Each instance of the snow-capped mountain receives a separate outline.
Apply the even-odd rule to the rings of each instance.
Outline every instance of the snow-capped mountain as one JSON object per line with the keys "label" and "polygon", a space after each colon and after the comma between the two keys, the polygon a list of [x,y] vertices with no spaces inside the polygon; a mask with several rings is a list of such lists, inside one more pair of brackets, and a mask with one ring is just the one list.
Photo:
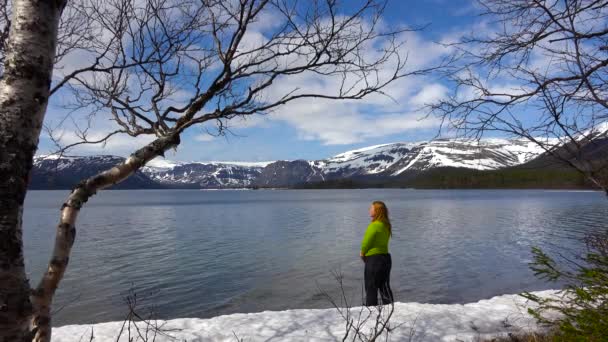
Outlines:
{"label": "snow-capped mountain", "polygon": [[149,163],[142,171],[146,175],[156,182],[168,186],[211,188],[237,188],[250,187],[261,173],[264,167],[272,162],[245,163],[243,162],[207,162],[185,163],[176,163],[157,158]]}
{"label": "snow-capped mountain", "polygon": [[[251,163],[237,162],[176,163],[158,157],[134,175],[119,183],[117,188],[242,188],[251,186],[268,162]],[[121,157],[104,155],[75,157],[70,156],[42,155],[34,157],[34,165],[32,179],[30,187],[34,189],[40,189],[71,188],[79,181],[83,180],[126,160]]]}
{"label": "snow-capped mountain", "polygon": [[[136,175],[125,187],[220,188],[239,188],[255,186],[266,187],[279,187],[292,186],[297,184],[358,177],[393,177],[406,173],[414,173],[442,167],[451,167],[484,170],[491,170],[523,164],[543,153],[542,149],[530,142],[522,140],[490,139],[475,141],[455,139],[410,143],[396,143],[380,145],[345,152],[324,160],[308,161],[303,160],[249,163],[243,162],[174,162],[160,158],[153,160]],[[69,157],[52,157],[38,156],[35,161],[35,168],[33,186],[37,188],[49,188],[44,184],[54,179],[55,186],[65,186],[71,179],[73,182],[90,176],[123,160],[119,157],[109,156]]]}
{"label": "snow-capped mountain", "polygon": [[300,183],[305,183],[357,177],[394,177],[407,172],[414,173],[444,167],[466,168],[481,170],[491,170],[523,164],[542,154],[543,150],[533,143],[523,140],[489,139],[477,141],[457,139],[437,140],[413,143],[397,143],[378,145],[350,151],[342,153],[327,159],[306,162],[302,161],[283,162],[268,165],[254,184],[261,186],[287,186]]}
{"label": "snow-capped mountain", "polygon": [[[60,157],[55,155],[47,156],[42,155],[35,157],[33,167],[30,188],[35,189],[70,189],[80,181],[108,169],[124,160],[124,158],[115,156],[105,155],[76,157],[62,156]],[[114,188],[126,189],[131,188],[157,188],[162,186],[152,180],[142,172],[136,172],[135,174],[115,186]]]}
{"label": "snow-capped mountain", "polygon": [[445,139],[414,143],[395,143],[368,147],[343,153],[328,159],[313,162],[314,166],[323,170],[326,177],[334,178],[338,177],[342,178],[357,175],[375,175],[380,174],[396,176],[406,171],[422,171],[434,168],[447,167],[467,168],[481,170],[490,170],[513,166],[525,163],[541,154],[543,150],[534,143],[521,140],[491,139],[476,141],[456,139]]}
{"label": "snow-capped mountain", "polygon": [[255,180],[254,185],[262,187],[289,187],[300,184],[306,183],[317,182],[325,180],[323,170],[314,166],[314,162],[311,162],[303,160],[298,160],[294,161],[277,161],[266,166]]}

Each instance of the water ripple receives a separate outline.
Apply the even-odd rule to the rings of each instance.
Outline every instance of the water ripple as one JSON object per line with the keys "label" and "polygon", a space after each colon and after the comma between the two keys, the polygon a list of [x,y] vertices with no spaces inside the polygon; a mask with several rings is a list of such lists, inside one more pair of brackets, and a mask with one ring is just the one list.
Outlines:
{"label": "water ripple", "polygon": [[[500,294],[554,287],[535,278],[526,265],[531,261],[530,247],[540,246],[549,250],[574,250],[580,247],[580,237],[588,232],[607,230],[608,202],[600,193],[584,192],[502,191],[419,191],[388,189],[384,190],[261,191],[210,192],[198,191],[108,191],[96,196],[82,212],[71,263],[57,295],[56,307],[67,305],[55,318],[55,324],[88,323],[123,319],[126,308],[122,298],[133,285],[138,292],[151,294],[150,302],[162,318],[201,317],[238,312],[328,307],[329,303],[318,293],[319,287],[337,296],[337,285],[330,272],[336,269],[343,273],[346,292],[352,303],[361,302],[362,264],[358,257],[359,242],[367,224],[367,207],[372,200],[381,199],[388,203],[394,225],[391,252],[393,256],[392,286],[398,300],[437,303],[470,302]],[[25,214],[25,243],[28,272],[34,280],[44,269],[50,253],[59,207],[66,193],[62,191],[29,192]]]}

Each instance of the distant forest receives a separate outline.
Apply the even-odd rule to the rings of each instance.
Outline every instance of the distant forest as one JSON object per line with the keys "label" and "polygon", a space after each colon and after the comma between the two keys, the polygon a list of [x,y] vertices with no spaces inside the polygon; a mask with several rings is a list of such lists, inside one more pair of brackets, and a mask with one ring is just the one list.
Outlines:
{"label": "distant forest", "polygon": [[406,188],[429,189],[593,189],[592,185],[578,171],[567,169],[536,169],[514,168],[484,171],[460,168],[440,168],[414,174],[407,174],[389,178],[358,178],[340,179],[314,183],[300,184],[296,188],[310,189],[337,188]]}

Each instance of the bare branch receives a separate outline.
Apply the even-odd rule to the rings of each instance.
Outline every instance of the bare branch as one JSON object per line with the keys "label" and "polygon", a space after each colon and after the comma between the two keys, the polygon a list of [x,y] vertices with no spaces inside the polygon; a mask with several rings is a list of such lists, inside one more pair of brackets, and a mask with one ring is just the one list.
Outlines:
{"label": "bare branch", "polygon": [[608,39],[608,28],[605,20],[608,16],[608,1],[593,0],[565,2],[551,1],[480,0],[485,16],[496,24],[493,31],[483,36],[471,35],[451,45],[457,51],[449,68],[443,69],[455,90],[453,94],[429,106],[430,113],[441,117],[443,128],[454,130],[466,136],[479,137],[486,132],[500,132],[524,138],[535,143],[545,150],[550,157],[581,172],[593,184],[608,193],[608,178],[605,171],[608,166],[606,142],[608,127],[608,88],[607,77],[608,57],[604,48]]}

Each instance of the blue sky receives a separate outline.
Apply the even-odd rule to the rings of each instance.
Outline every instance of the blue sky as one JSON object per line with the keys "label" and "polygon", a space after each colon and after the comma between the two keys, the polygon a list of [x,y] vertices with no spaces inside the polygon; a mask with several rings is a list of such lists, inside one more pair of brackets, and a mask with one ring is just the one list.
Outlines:
{"label": "blue sky", "polygon": [[[314,100],[281,108],[271,115],[252,117],[245,121],[237,120],[233,122],[232,134],[225,137],[213,137],[204,130],[213,130],[213,126],[191,128],[183,137],[179,149],[166,155],[168,159],[186,161],[263,161],[285,159],[321,159],[349,150],[366,146],[392,142],[428,140],[437,134],[437,122],[420,120],[425,114],[417,109],[425,99],[447,91],[436,78],[420,78],[394,84],[390,90],[407,95],[397,96],[397,103],[390,101],[373,101],[354,104],[328,103]],[[405,1],[391,0],[388,5],[384,19],[389,26],[419,26],[428,25],[424,31],[410,34],[406,37],[408,50],[413,65],[421,65],[439,55],[441,47],[434,43],[469,31],[479,21],[473,1],[465,0],[443,0]],[[104,146],[90,146],[73,150],[70,154],[112,154],[125,156],[143,144],[145,140],[135,140],[128,137],[117,137]],[[57,97],[52,99],[47,114],[47,123],[56,124],[65,110],[56,105],[61,100]],[[44,133],[40,142],[39,153],[43,154],[55,150],[49,138]],[[348,7],[348,0],[342,4]]]}

